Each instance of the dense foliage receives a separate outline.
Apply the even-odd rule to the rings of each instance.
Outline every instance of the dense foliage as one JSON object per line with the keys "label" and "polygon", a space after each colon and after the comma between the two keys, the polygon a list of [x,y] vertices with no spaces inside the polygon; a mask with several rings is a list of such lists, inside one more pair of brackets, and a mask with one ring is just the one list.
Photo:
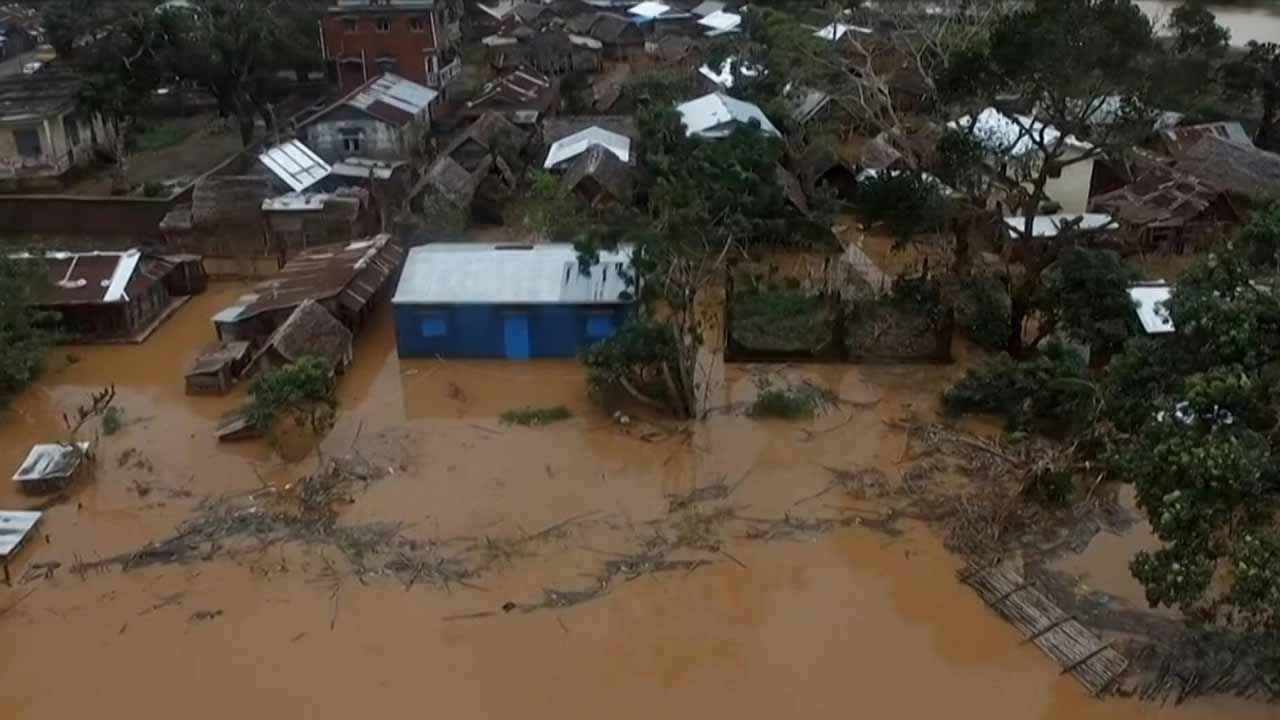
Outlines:
{"label": "dense foliage", "polygon": [[309,430],[317,437],[324,435],[331,427],[336,417],[337,403],[333,370],[323,358],[309,356],[289,365],[268,372],[254,382],[250,390],[251,400],[248,410],[248,419],[256,427],[269,434],[282,422],[292,421],[299,429]]}
{"label": "dense foliage", "polygon": [[46,279],[39,264],[19,261],[0,254],[0,296],[5,300],[0,305],[0,404],[5,403],[34,379],[54,338],[48,327],[53,318],[48,314],[30,308],[39,298],[39,293]]}
{"label": "dense foliage", "polygon": [[1079,351],[1057,339],[1050,339],[1035,356],[1016,362],[1003,354],[988,364],[972,370],[944,394],[946,409],[953,413],[979,411],[1003,416],[1011,430],[1035,427],[1044,430],[1056,430],[1063,427],[1079,428],[1092,418],[1099,404],[1097,390],[1087,379],[1087,364]]}

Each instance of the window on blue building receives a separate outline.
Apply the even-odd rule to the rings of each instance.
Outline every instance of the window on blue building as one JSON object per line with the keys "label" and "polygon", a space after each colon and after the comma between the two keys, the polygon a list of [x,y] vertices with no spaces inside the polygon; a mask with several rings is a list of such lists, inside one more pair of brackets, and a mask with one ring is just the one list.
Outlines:
{"label": "window on blue building", "polygon": [[615,331],[615,326],[613,316],[611,312],[600,312],[589,314],[586,325],[586,333],[588,337],[593,340],[605,339],[612,336]]}
{"label": "window on blue building", "polygon": [[420,316],[420,324],[422,336],[428,338],[442,337],[447,335],[447,327],[444,315],[441,313],[428,313]]}

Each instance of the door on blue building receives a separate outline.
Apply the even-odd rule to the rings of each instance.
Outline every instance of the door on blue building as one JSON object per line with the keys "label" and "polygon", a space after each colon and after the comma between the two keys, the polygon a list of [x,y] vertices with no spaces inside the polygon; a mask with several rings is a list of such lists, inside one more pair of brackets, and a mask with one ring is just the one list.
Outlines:
{"label": "door on blue building", "polygon": [[531,349],[528,314],[519,312],[503,313],[505,352],[506,358],[510,360],[529,360],[531,356]]}

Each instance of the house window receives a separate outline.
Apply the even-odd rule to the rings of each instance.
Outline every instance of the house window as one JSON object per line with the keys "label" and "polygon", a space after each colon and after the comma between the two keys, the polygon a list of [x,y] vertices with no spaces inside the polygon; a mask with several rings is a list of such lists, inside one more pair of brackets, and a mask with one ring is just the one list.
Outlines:
{"label": "house window", "polygon": [[391,28],[391,19],[387,17],[380,17],[376,19],[376,31],[382,33],[390,32]]}
{"label": "house window", "polygon": [[608,312],[595,312],[588,316],[586,324],[586,333],[588,338],[592,340],[599,340],[611,337],[615,331],[615,326],[612,313]]}
{"label": "house window", "polygon": [[420,327],[421,333],[424,338],[435,338],[447,336],[447,325],[443,313],[428,313],[420,316]]}
{"label": "house window", "polygon": [[409,24],[409,30],[412,32],[425,32],[425,23],[421,17],[411,17],[408,22]]}
{"label": "house window", "polygon": [[377,59],[376,63],[380,73],[399,73],[399,66],[398,61],[394,58],[385,57]]}
{"label": "house window", "polygon": [[342,139],[342,147],[345,152],[360,152],[362,148],[362,142],[364,133],[363,129],[357,128],[344,128],[339,131]]}
{"label": "house window", "polygon": [[37,158],[41,157],[42,153],[39,128],[20,128],[13,131],[14,140],[19,155],[25,158]]}
{"label": "house window", "polygon": [[346,33],[356,33],[358,30],[358,23],[356,19],[352,18],[346,18],[342,20],[343,31]]}
{"label": "house window", "polygon": [[63,123],[68,145],[73,148],[79,146],[81,142],[80,130],[77,119],[73,116],[65,116]]}

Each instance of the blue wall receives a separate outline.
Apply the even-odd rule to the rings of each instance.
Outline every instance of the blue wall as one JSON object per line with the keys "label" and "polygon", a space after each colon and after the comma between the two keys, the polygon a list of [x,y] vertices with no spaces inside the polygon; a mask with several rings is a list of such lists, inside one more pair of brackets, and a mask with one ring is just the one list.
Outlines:
{"label": "blue wall", "polygon": [[457,305],[397,305],[395,309],[397,345],[399,357],[504,358],[514,359],[576,357],[581,349],[604,337],[609,337],[631,312],[631,305],[549,305],[527,306]]}

